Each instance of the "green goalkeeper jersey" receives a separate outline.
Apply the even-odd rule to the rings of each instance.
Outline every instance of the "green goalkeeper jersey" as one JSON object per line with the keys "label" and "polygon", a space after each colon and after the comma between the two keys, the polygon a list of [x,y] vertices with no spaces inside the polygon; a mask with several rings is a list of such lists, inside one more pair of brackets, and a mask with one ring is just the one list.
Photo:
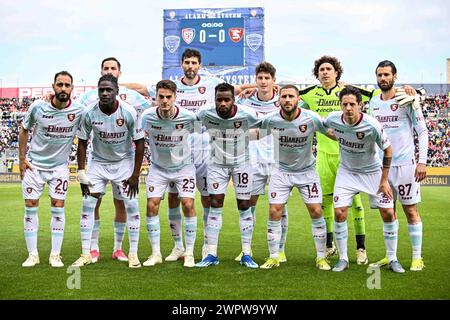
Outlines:
{"label": "green goalkeeper jersey", "polygon": [[[322,118],[326,118],[328,114],[334,111],[340,111],[339,93],[343,89],[337,85],[334,87],[328,90],[319,85],[314,85],[299,91],[300,97],[304,103],[302,107],[309,109],[319,114]],[[317,151],[324,152],[330,154],[339,154],[339,145],[337,141],[332,140],[320,133],[316,134],[317,140]],[[367,90],[360,87],[356,87],[361,91],[363,103],[368,102],[371,98],[371,97],[379,94],[381,90]]]}

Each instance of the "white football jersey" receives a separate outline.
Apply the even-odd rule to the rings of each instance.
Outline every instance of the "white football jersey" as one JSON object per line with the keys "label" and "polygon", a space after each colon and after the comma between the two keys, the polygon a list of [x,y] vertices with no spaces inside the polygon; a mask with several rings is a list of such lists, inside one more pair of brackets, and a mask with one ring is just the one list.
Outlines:
{"label": "white football jersey", "polygon": [[105,163],[118,162],[125,158],[134,158],[134,150],[132,142],[144,138],[144,133],[141,127],[140,118],[135,109],[125,102],[121,100],[117,100],[115,110],[110,116],[102,112],[97,102],[88,107],[82,119],[80,131],[78,135],[80,139],[88,140],[92,131],[93,134],[91,142],[92,146],[92,160]]}
{"label": "white football jersey", "polygon": [[58,109],[50,103],[43,100],[37,100],[30,105],[27,111],[22,123],[23,128],[27,130],[34,128],[29,150],[27,156],[28,161],[33,165],[42,170],[51,170],[55,167],[62,165],[67,164],[71,151],[74,136],[76,135],[85,107],[71,99],[69,103],[64,109]]}
{"label": "white football jersey", "polygon": [[225,120],[217,114],[215,104],[203,107],[197,112],[197,118],[202,121],[203,125],[205,126],[210,137],[211,148],[210,153],[210,158],[213,163],[220,166],[233,167],[248,162],[249,158],[248,146],[249,142],[249,129],[256,126],[258,122],[258,116],[255,110],[243,105],[234,105],[233,116]]}
{"label": "white football jersey", "polygon": [[345,123],[342,111],[335,111],[330,113],[324,122],[325,126],[333,129],[338,140],[340,153],[340,162],[339,166],[353,173],[372,173],[379,172],[382,165],[381,160],[377,154],[379,149],[384,150],[389,147],[391,143],[382,128],[380,123],[374,118],[366,114],[361,113],[361,118],[356,124],[352,125]]}
{"label": "white football jersey", "polygon": [[[250,160],[252,164],[265,163],[274,163],[273,144],[273,137],[269,135],[258,140],[251,140],[249,145],[250,151]],[[237,99],[236,103],[248,106],[254,109],[259,115],[261,117],[273,112],[279,110],[279,96],[274,92],[272,98],[267,101],[263,101],[259,99],[257,93],[253,94],[251,97],[242,99]]]}
{"label": "white football jersey", "polygon": [[325,135],[326,130],[319,115],[310,110],[298,108],[300,111],[297,117],[291,121],[287,121],[283,116],[280,111],[276,111],[264,117],[261,121],[261,131],[267,130],[267,134],[272,134],[274,141],[275,164],[282,172],[294,172],[296,173],[308,171],[315,166],[315,158],[312,152],[312,144],[315,131],[318,131]]}
{"label": "white football jersey", "polygon": [[187,165],[192,164],[189,136],[194,130],[194,122],[197,120],[195,114],[188,110],[183,108],[176,107],[176,112],[172,119],[167,119],[160,117],[159,108],[155,107],[145,111],[142,116],[142,128],[148,135],[151,154],[151,163],[168,170],[177,170]]}
{"label": "white football jersey", "polygon": [[385,101],[381,100],[381,94],[370,99],[369,108],[369,113],[373,116],[380,122],[392,145],[393,153],[392,166],[399,166],[409,164],[415,164],[415,155],[414,130],[417,132],[419,140],[419,163],[427,164],[428,140],[428,132],[424,118],[421,110],[415,110],[409,105],[405,107],[400,107],[395,99]]}

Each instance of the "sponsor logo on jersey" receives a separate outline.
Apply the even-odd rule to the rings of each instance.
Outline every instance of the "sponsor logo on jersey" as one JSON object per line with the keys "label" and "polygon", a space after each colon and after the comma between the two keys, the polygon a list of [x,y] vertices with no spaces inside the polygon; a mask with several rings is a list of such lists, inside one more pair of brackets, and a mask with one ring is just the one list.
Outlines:
{"label": "sponsor logo on jersey", "polygon": [[229,36],[232,41],[236,43],[240,42],[243,37],[244,33],[244,29],[242,28],[229,28],[228,31]]}
{"label": "sponsor logo on jersey", "polygon": [[45,119],[52,119],[55,118],[51,115],[42,115],[42,118]]}
{"label": "sponsor logo on jersey", "polygon": [[149,189],[150,192],[153,192],[154,190],[154,186],[150,186]]}
{"label": "sponsor logo on jersey", "polygon": [[188,44],[189,44],[194,40],[195,36],[195,29],[191,28],[186,28],[182,29],[182,37],[184,41]]}
{"label": "sponsor logo on jersey", "polygon": [[175,184],[174,182],[170,182],[169,186],[172,188],[176,185]]}
{"label": "sponsor logo on jersey", "polygon": [[203,87],[199,87],[198,90],[200,94],[204,94],[206,91],[206,87],[202,86]]}
{"label": "sponsor logo on jersey", "polygon": [[127,95],[125,94],[119,94],[120,98],[124,101],[126,101],[127,97]]}
{"label": "sponsor logo on jersey", "polygon": [[165,46],[168,51],[173,54],[178,48],[180,43],[180,37],[173,35],[169,35],[171,36],[166,36],[164,39]]}
{"label": "sponsor logo on jersey", "polygon": [[67,115],[68,120],[72,122],[75,118],[75,114],[72,113]]}
{"label": "sponsor logo on jersey", "polygon": [[33,192],[33,188],[29,187],[27,187],[26,190],[28,194],[31,194]]}
{"label": "sponsor logo on jersey", "polygon": [[257,50],[258,50],[262,43],[262,36],[261,34],[251,33],[253,34],[248,34],[246,37],[246,41],[248,46],[251,50],[255,52]]}
{"label": "sponsor logo on jersey", "polygon": [[390,107],[392,111],[396,111],[397,110],[399,105],[397,104],[391,104]]}
{"label": "sponsor logo on jersey", "polygon": [[252,17],[256,17],[257,13],[258,12],[254,9],[252,9],[251,12],[250,11]]}
{"label": "sponsor logo on jersey", "polygon": [[271,197],[274,198],[276,197],[277,193],[275,192],[271,192]]}
{"label": "sponsor logo on jersey", "polygon": [[242,125],[242,121],[235,121],[234,123],[234,127],[237,129],[241,127]]}
{"label": "sponsor logo on jersey", "polygon": [[337,202],[339,200],[339,196],[334,196],[334,202]]}
{"label": "sponsor logo on jersey", "polygon": [[356,134],[357,138],[361,140],[365,137],[365,133],[363,132],[356,132]]}
{"label": "sponsor logo on jersey", "polygon": [[338,92],[335,92],[336,97],[338,97],[338,99],[340,95],[340,91],[336,91]]}
{"label": "sponsor logo on jersey", "polygon": [[213,183],[213,187],[214,189],[218,189],[219,185],[219,183]]}
{"label": "sponsor logo on jersey", "polygon": [[299,125],[299,129],[302,133],[306,132],[307,128],[307,125]]}
{"label": "sponsor logo on jersey", "polygon": [[124,119],[120,118],[115,120],[117,121],[116,122],[119,127],[123,126],[124,122]]}
{"label": "sponsor logo on jersey", "polygon": [[181,124],[176,124],[176,129],[179,130],[183,129],[184,128],[184,124],[180,123]]}
{"label": "sponsor logo on jersey", "polygon": [[155,129],[160,130],[163,128],[160,126],[151,125],[151,128]]}
{"label": "sponsor logo on jersey", "polygon": [[92,121],[92,125],[103,125],[103,122],[96,121]]}

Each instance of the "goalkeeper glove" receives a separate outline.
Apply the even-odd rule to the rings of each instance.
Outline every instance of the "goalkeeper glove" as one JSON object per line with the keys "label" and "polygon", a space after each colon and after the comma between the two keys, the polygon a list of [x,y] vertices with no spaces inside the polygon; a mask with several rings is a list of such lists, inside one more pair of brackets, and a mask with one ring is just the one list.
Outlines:
{"label": "goalkeeper glove", "polygon": [[78,170],[78,179],[80,183],[80,184],[84,184],[89,186],[90,187],[94,186],[94,185],[90,180],[87,175],[86,176],[85,170]]}
{"label": "goalkeeper glove", "polygon": [[[419,94],[413,95],[408,95],[403,88],[397,88],[395,95],[395,99],[398,103],[400,107],[405,107],[410,104],[411,104],[413,109],[416,110],[421,109],[420,100],[420,96]],[[423,90],[423,88],[419,88],[421,89],[418,89],[420,93],[423,93],[419,90]]]}

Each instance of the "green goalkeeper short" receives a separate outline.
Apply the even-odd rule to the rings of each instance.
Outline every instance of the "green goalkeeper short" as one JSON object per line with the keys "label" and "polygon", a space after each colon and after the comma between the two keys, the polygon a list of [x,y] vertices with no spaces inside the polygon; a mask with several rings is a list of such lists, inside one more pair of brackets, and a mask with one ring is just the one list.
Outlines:
{"label": "green goalkeeper short", "polygon": [[327,195],[333,193],[335,181],[339,164],[339,154],[330,154],[323,152],[318,151],[316,161],[316,166],[320,179],[322,191],[323,195]]}

